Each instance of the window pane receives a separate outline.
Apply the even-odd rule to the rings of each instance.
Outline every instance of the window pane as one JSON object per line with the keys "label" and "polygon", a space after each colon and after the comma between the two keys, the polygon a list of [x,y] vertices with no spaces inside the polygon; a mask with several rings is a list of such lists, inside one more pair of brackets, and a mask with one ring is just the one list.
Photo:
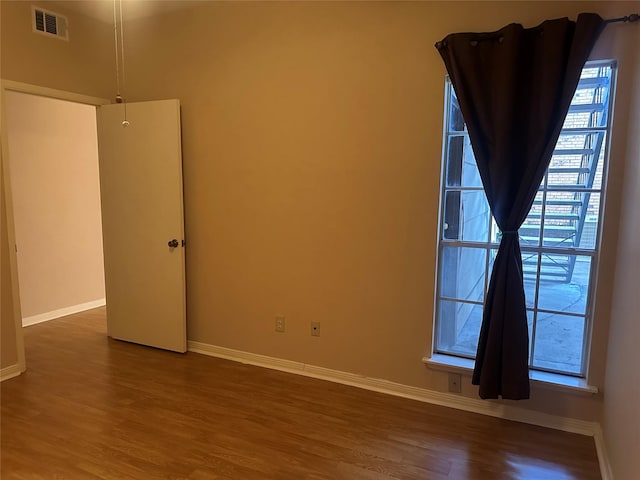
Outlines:
{"label": "window pane", "polygon": [[440,267],[440,296],[450,298],[482,302],[484,298],[484,291],[486,260],[486,250],[481,248],[451,247],[443,247],[441,254]]}
{"label": "window pane", "polygon": [[455,132],[460,132],[464,131],[464,120],[454,91],[451,85],[450,94],[450,99],[449,122],[449,127],[450,131]]}
{"label": "window pane", "polygon": [[[600,204],[606,156],[609,102],[612,86],[613,64],[602,66],[593,61],[584,68],[561,133],[533,204],[519,231],[522,253],[523,279],[530,339],[530,361],[531,367],[582,375],[585,318],[589,309],[591,266],[598,256],[576,255],[576,248],[595,252],[600,224]],[[448,87],[445,169],[442,204],[443,229],[439,263],[436,348],[445,353],[470,357],[475,356],[483,309],[481,305],[502,235],[491,215],[466,129],[453,88],[449,82]]]}
{"label": "window pane", "polygon": [[487,242],[489,233],[489,206],[483,191],[446,191],[445,196],[443,234],[443,239],[454,240],[462,240],[476,242]]}
{"label": "window pane", "polygon": [[490,215],[489,206],[484,191],[464,191],[462,194],[462,213],[463,217],[462,232],[462,239],[468,241],[487,242],[489,234],[489,225]]}
{"label": "window pane", "polygon": [[586,314],[586,308],[590,275],[591,258],[586,256],[547,254],[543,254],[539,290],[538,308],[552,311],[582,314]]}
{"label": "window pane", "polygon": [[602,127],[607,126],[608,120],[608,105],[611,83],[612,68],[609,66],[602,66],[598,67],[588,68],[583,69],[582,75],[571,103],[571,107],[564,123],[563,129],[568,128]]}
{"label": "window pane", "polygon": [[501,237],[501,233],[495,220],[493,216],[494,215],[491,215],[490,222],[491,223],[490,242],[496,244],[500,243]]}
{"label": "window pane", "polygon": [[437,350],[441,352],[457,354],[473,357],[476,355],[477,345],[482,319],[482,306],[460,302],[441,300],[439,303],[439,321]]}
{"label": "window pane", "polygon": [[586,131],[576,133],[572,132],[561,134],[550,163],[548,171],[548,185],[558,187],[600,189],[602,184],[602,176],[606,139],[606,132],[602,131],[593,132]]}
{"label": "window pane", "polygon": [[592,135],[593,140],[592,147],[594,151],[594,155],[598,155],[595,171],[590,188],[597,189],[601,189],[602,187],[603,175],[604,159],[606,147],[606,132],[604,131]]}
{"label": "window pane", "polygon": [[457,135],[449,137],[447,155],[448,157],[446,175],[448,186],[460,186],[462,182],[463,148],[464,144],[464,135]]}
{"label": "window pane", "polygon": [[537,192],[534,202],[529,212],[527,217],[519,230],[519,238],[521,246],[539,246],[540,238],[540,226],[543,208],[543,192]]}
{"label": "window pane", "polygon": [[[548,177],[548,185],[552,187],[557,186],[573,188],[579,187],[585,185],[585,174],[589,172],[587,171],[588,161],[588,155],[582,155],[581,152],[586,151],[583,146],[585,142],[584,135],[573,135],[563,139],[567,140],[571,140],[571,144],[567,145],[561,149],[556,149],[550,163],[547,175]],[[575,146],[578,142],[582,145]]]}
{"label": "window pane", "polygon": [[447,157],[447,168],[446,177],[448,186],[482,187],[482,183],[468,135],[453,135],[449,137]]}
{"label": "window pane", "polygon": [[589,195],[585,195],[585,201],[588,205],[581,228],[578,232],[578,241],[580,248],[595,250],[600,209],[600,193],[593,193]]}
{"label": "window pane", "polygon": [[529,346],[528,353],[529,363],[531,364],[532,362],[531,357],[533,342],[533,330],[534,314],[533,310],[527,310],[527,320],[528,330]]}
{"label": "window pane", "polygon": [[539,312],[537,316],[533,365],[535,367],[554,370],[577,374],[581,373],[585,318],[558,314],[547,314]]}
{"label": "window pane", "polygon": [[442,238],[448,240],[459,240],[460,236],[460,222],[461,200],[461,191],[445,191],[444,212],[444,217]]}
{"label": "window pane", "polygon": [[566,117],[563,125],[563,129],[570,128],[587,128],[591,126],[592,122],[592,117],[588,111],[572,111],[570,110]]}
{"label": "window pane", "polygon": [[522,252],[523,272],[525,296],[526,304],[527,308],[533,308],[535,303],[535,296],[537,285],[537,276],[536,278],[539,255],[531,252]]}
{"label": "window pane", "polygon": [[[521,255],[523,263],[523,270],[525,298],[527,308],[532,308],[534,307],[537,284],[536,274],[537,270],[538,255],[530,252],[522,252]],[[497,255],[497,249],[491,249],[490,254],[489,275],[491,274],[496,255]],[[488,281],[487,283],[487,289],[488,287]]]}
{"label": "window pane", "polygon": [[[545,215],[543,229],[543,246],[552,246],[558,248],[574,248],[576,244],[579,227],[579,213],[558,213],[550,206],[545,209]],[[584,198],[584,195],[576,194],[576,197]],[[578,207],[574,209],[572,210],[578,210]]]}

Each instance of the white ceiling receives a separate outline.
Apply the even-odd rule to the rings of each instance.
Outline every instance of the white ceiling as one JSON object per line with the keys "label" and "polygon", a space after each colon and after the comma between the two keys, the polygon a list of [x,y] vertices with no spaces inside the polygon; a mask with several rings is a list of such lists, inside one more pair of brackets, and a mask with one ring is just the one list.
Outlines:
{"label": "white ceiling", "polygon": [[[124,20],[126,21],[158,15],[189,7],[201,2],[190,0],[122,0],[122,7]],[[67,1],[55,2],[59,5],[68,10],[73,11],[109,24],[113,24],[114,6],[114,0],[75,0],[71,1]],[[116,0],[116,8],[119,12],[120,4],[120,0]]]}

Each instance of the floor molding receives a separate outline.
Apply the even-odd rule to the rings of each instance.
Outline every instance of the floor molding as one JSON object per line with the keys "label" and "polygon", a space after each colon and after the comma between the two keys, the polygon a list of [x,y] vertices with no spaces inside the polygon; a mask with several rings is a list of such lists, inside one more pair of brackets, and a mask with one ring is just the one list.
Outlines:
{"label": "floor molding", "polygon": [[28,317],[24,317],[22,321],[23,327],[40,323],[58,318],[92,309],[106,305],[106,298],[100,299],[52,311]]}
{"label": "floor molding", "polygon": [[378,392],[457,409],[496,417],[593,437],[599,425],[593,422],[546,414],[496,402],[469,398],[454,394],[435,391],[401,384],[382,379],[378,379],[283,359],[241,351],[194,341],[188,341],[188,351],[258,366],[330,381]]}
{"label": "floor molding", "polygon": [[16,363],[16,364],[0,369],[0,382],[19,376],[22,372],[20,365]]}
{"label": "floor molding", "polygon": [[606,447],[603,431],[599,423],[596,427],[594,434],[594,440],[596,448],[598,460],[600,467],[600,471],[602,480],[614,480],[613,474],[609,460]]}

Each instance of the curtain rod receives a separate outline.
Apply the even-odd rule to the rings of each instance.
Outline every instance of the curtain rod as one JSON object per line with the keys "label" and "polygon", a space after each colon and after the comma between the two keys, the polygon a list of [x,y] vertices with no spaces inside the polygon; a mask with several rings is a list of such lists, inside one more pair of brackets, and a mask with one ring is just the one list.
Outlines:
{"label": "curtain rod", "polygon": [[640,19],[640,14],[636,13],[634,13],[629,15],[617,18],[610,19],[604,20],[605,25],[606,24],[622,22],[630,22],[628,23],[639,21]]}

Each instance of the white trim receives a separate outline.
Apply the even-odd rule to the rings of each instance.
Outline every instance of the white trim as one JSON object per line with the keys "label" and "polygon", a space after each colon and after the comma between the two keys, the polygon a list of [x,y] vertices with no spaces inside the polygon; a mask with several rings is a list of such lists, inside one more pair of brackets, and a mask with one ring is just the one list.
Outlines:
{"label": "white trim", "polygon": [[[24,371],[26,368],[24,342],[21,319],[22,319],[17,264],[15,232],[14,225],[12,190],[10,179],[9,162],[8,139],[7,128],[0,128],[1,146],[0,145],[1,152],[0,159],[2,171],[2,178],[4,189],[4,196],[0,201],[6,217],[6,234],[9,247],[9,259],[8,266],[10,271],[11,295],[11,299],[13,306],[13,317],[15,329],[15,338],[17,353],[17,361],[20,371]],[[5,90],[5,80],[0,81],[0,126],[6,126]]]}
{"label": "white trim", "polygon": [[[533,370],[529,370],[529,376],[532,384],[536,385],[542,388],[584,395],[593,395],[598,393],[598,387],[589,385],[585,379],[571,376]],[[434,353],[431,357],[425,356],[422,360],[428,367],[435,370],[461,374],[467,376],[471,375],[474,367],[475,361],[470,359]]]}
{"label": "white trim", "polygon": [[601,424],[597,424],[594,433],[594,439],[602,480],[614,480],[613,472],[612,471],[607,452],[603,431],[600,425]]}
{"label": "white trim", "polygon": [[529,375],[532,383],[544,388],[563,391],[580,394],[594,395],[599,392],[598,387],[591,385],[589,385],[585,379],[571,376],[535,370],[530,370]]}
{"label": "white trim", "polygon": [[[4,207],[7,218],[7,235],[9,243],[9,266],[11,273],[11,282],[17,354],[20,371],[26,371],[26,366],[19,285],[16,253],[12,193],[9,168],[8,134],[6,128],[0,128],[1,148],[2,180],[4,184],[5,196],[0,203]],[[96,97],[10,80],[0,79],[0,126],[6,125],[5,92],[11,91],[70,101],[97,106],[111,103],[106,99]]]}
{"label": "white trim", "polygon": [[428,403],[491,416],[579,434],[593,436],[598,423],[541,413],[493,401],[480,400],[396,383],[387,380],[373,378],[293,361],[266,356],[193,341],[188,341],[188,351],[258,366],[302,375],[348,385],[369,390]]}
{"label": "white trim", "polygon": [[0,369],[0,382],[19,376],[23,371],[19,363]]}
{"label": "white trim", "polygon": [[81,312],[106,305],[106,298],[100,299],[52,311],[28,317],[22,318],[22,325],[24,327],[40,323],[54,319]]}
{"label": "white trim", "polygon": [[2,79],[1,84],[3,90],[35,95],[63,100],[95,106],[110,104],[111,102],[107,99],[54,89],[10,80]]}

